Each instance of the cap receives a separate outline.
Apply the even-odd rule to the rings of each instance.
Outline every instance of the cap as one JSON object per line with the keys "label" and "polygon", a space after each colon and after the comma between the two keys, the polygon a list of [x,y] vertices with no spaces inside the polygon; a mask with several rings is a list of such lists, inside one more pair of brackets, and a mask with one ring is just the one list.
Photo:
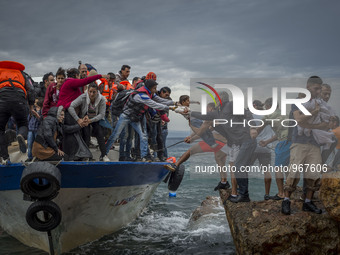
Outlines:
{"label": "cap", "polygon": [[156,81],[157,77],[155,73],[153,72],[149,72],[146,76],[147,81],[148,79],[152,79],[152,80]]}

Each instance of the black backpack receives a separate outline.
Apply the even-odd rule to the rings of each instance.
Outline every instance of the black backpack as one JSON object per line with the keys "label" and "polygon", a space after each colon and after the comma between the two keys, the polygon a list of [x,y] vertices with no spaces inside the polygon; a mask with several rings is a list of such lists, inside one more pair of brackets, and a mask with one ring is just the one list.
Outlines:
{"label": "black backpack", "polygon": [[132,90],[123,90],[118,93],[117,94],[115,98],[112,103],[112,107],[111,112],[112,110],[112,115],[119,116],[123,111],[124,106],[130,96],[131,95],[136,93],[136,91]]}

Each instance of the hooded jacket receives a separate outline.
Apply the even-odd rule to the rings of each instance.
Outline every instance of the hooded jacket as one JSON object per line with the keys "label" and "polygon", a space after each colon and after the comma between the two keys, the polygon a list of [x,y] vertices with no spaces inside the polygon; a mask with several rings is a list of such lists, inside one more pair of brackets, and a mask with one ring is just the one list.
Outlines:
{"label": "hooded jacket", "polygon": [[72,125],[64,125],[60,124],[57,118],[58,107],[52,107],[49,111],[47,116],[42,122],[39,127],[35,140],[36,142],[40,144],[45,148],[49,147],[53,149],[53,150],[57,152],[58,151],[58,147],[57,143],[54,138],[54,135],[56,131],[57,133],[57,140],[61,141],[62,140],[63,132],[68,133],[72,133],[80,130],[81,128],[78,124]]}
{"label": "hooded jacket", "polygon": [[[77,121],[78,121],[78,119],[82,118],[87,115],[88,111],[88,107],[90,103],[90,99],[88,93],[84,93],[81,95],[76,99],[72,102],[68,110],[72,117]],[[105,118],[106,105],[105,98],[105,97],[98,93],[95,103],[96,116],[90,120],[93,122],[96,122],[101,120]],[[75,110],[75,108],[79,107],[80,105],[80,110],[79,117],[77,114]]]}

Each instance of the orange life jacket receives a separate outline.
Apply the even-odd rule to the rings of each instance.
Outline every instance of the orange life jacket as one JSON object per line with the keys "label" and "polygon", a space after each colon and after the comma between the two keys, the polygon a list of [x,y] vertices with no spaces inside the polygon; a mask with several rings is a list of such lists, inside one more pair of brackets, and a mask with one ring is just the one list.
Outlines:
{"label": "orange life jacket", "polygon": [[121,81],[120,84],[124,85],[126,90],[130,90],[133,89],[133,86],[131,85],[129,81],[125,80],[126,81]]}
{"label": "orange life jacket", "polygon": [[106,99],[106,103],[109,107],[111,104],[111,102],[110,102],[113,98],[114,93],[117,92],[117,85],[113,84],[112,84],[111,88],[110,86],[105,78],[101,78],[100,80],[102,81],[100,85],[103,85],[103,89],[102,94]]}
{"label": "orange life jacket", "polygon": [[[26,98],[27,94],[25,87],[25,78],[22,73],[21,71],[24,70],[24,66],[21,64],[16,62],[8,61],[1,61],[0,64],[0,89],[4,88],[5,87],[10,87],[14,88],[15,87],[23,90]],[[13,63],[19,65],[13,65]]]}

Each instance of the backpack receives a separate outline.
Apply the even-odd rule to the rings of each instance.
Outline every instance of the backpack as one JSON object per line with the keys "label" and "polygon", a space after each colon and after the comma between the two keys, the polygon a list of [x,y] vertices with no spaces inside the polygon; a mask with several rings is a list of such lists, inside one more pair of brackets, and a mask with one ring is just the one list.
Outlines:
{"label": "backpack", "polygon": [[119,116],[123,111],[124,106],[129,98],[131,94],[136,94],[136,91],[132,90],[123,90],[119,92],[118,92],[115,98],[112,103],[112,107],[111,112],[112,110],[112,115]]}

